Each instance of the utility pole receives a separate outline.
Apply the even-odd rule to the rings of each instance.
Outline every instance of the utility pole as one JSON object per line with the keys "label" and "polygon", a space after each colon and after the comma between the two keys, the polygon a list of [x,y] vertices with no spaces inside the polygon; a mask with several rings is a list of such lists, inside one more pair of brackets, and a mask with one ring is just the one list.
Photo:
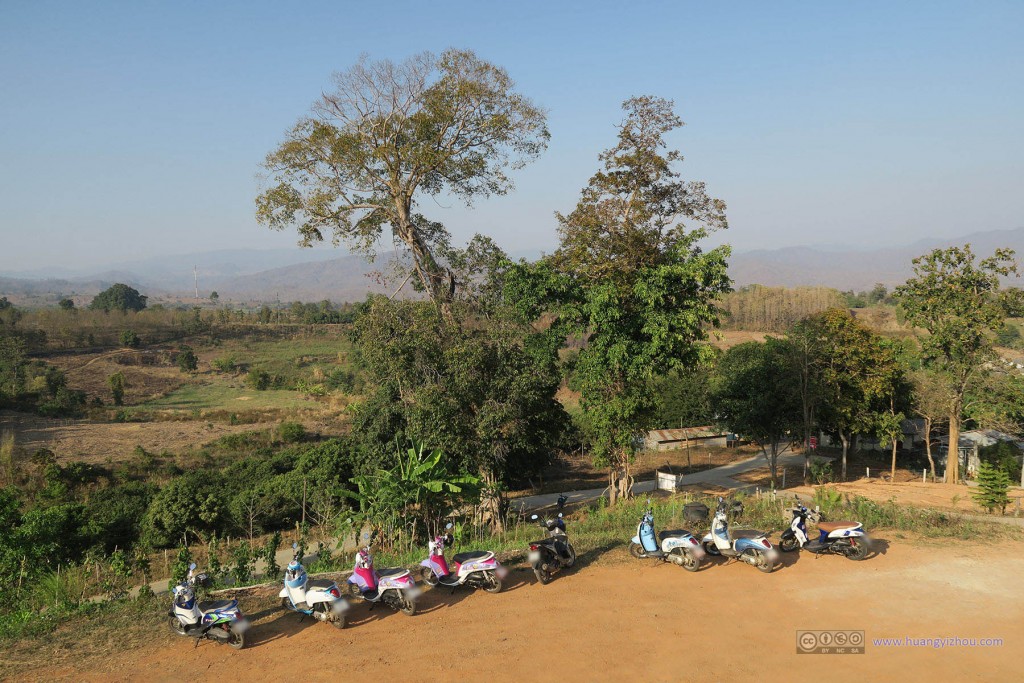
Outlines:
{"label": "utility pole", "polygon": [[195,291],[195,295],[196,303],[200,302],[199,301],[198,286],[197,271],[197,267],[198,266],[194,265],[194,273]]}

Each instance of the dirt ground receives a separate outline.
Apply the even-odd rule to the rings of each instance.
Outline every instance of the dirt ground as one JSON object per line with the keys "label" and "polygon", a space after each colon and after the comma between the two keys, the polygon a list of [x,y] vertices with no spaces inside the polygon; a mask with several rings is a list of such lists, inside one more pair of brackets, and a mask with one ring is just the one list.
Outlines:
{"label": "dirt ground", "polygon": [[[983,545],[964,543],[924,543],[893,534],[879,534],[875,555],[858,564],[837,556],[784,555],[784,565],[766,575],[749,566],[715,560],[694,574],[657,561],[631,561],[621,548],[585,560],[576,568],[541,587],[525,569],[513,570],[501,595],[430,590],[421,599],[421,612],[411,618],[385,608],[369,611],[364,603],[352,606],[349,627],[341,631],[272,608],[251,610],[254,621],[248,648],[238,651],[207,641],[198,644],[162,632],[147,642],[126,642],[119,654],[77,660],[62,652],[63,664],[32,668],[25,680],[176,681],[200,678],[223,680],[330,680],[353,677],[373,681],[495,680],[584,681],[611,680],[675,681],[808,680],[851,681],[916,679],[935,681],[1020,681],[1024,613],[1018,608],[1024,598],[1024,542],[1006,543],[999,553],[983,553]],[[798,630],[847,629],[865,631],[865,654],[797,655]],[[1002,646],[883,646],[875,638],[1002,638]]]}
{"label": "dirt ground", "polygon": [[[157,454],[167,451],[177,454],[233,433],[273,428],[279,423],[231,425],[220,423],[188,421],[162,421],[139,423],[99,423],[86,420],[64,419],[51,419],[24,413],[0,410],[0,433],[9,430],[15,434],[16,445],[29,454],[41,448],[48,448],[56,454],[59,461],[76,460],[96,464],[121,461],[130,457],[137,445]],[[317,432],[322,425],[305,425]]]}
{"label": "dirt ground", "polygon": [[[873,478],[829,485],[845,494],[862,496],[878,502],[893,500],[901,504],[939,509],[947,509],[976,514],[981,514],[986,511],[977,505],[970,494],[977,489],[965,485],[957,486],[941,484],[924,483],[920,481],[892,483]],[[1007,513],[1012,513],[1019,499],[1024,493],[1020,488],[1010,488],[1011,504],[1007,509]],[[814,494],[814,488],[799,486],[786,489],[810,500]]]}

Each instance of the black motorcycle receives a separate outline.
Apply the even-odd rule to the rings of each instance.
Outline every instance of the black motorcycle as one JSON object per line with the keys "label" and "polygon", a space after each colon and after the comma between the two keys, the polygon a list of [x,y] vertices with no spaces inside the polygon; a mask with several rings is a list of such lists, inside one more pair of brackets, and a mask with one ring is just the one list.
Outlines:
{"label": "black motorcycle", "polygon": [[[854,561],[863,560],[870,553],[871,541],[860,522],[850,521],[824,522],[817,511],[812,511],[802,504],[797,496],[791,512],[793,516],[790,527],[782,533],[779,547],[787,553],[800,549],[818,555],[831,553],[845,556]],[[808,518],[817,523],[818,538],[811,539],[807,527]]]}
{"label": "black motorcycle", "polygon": [[547,538],[529,543],[529,549],[528,560],[541,584],[548,584],[551,580],[552,574],[564,568],[572,567],[576,560],[576,553],[566,534],[566,528],[562,513],[555,518],[541,521],[538,515],[532,515],[531,520],[535,521],[549,533]]}

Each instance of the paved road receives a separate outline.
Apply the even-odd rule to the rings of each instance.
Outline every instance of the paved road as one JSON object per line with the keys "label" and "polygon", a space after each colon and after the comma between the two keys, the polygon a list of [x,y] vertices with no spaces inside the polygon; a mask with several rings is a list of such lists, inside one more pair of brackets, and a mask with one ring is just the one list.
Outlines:
{"label": "paved road", "polygon": [[[757,455],[748,459],[717,467],[684,476],[681,481],[681,485],[699,484],[710,485],[732,490],[751,486],[735,479],[735,476],[767,465],[764,455]],[[511,509],[520,512],[557,506],[558,493],[519,497],[510,501]],[[606,488],[564,492],[570,503],[580,503],[608,495]],[[778,465],[787,467],[798,466],[802,468],[804,457],[803,453],[780,455]],[[634,495],[654,491],[656,487],[656,480],[634,482],[632,490]]]}

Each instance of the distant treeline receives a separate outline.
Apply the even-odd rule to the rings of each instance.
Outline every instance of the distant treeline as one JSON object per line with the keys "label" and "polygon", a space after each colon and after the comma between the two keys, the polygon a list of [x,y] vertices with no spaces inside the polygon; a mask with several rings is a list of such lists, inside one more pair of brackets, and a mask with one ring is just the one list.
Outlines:
{"label": "distant treeline", "polygon": [[806,287],[790,288],[749,285],[724,296],[720,306],[727,312],[722,324],[727,328],[772,331],[784,331],[799,321],[828,309],[847,306],[847,298],[835,289],[823,287]]}
{"label": "distant treeline", "polygon": [[884,285],[878,284],[872,290],[859,292],[849,291],[841,292],[833,288],[808,286],[792,288],[757,285],[745,286],[723,297],[721,305],[726,314],[722,324],[725,328],[781,332],[807,317],[820,313],[830,308],[859,308],[892,302]]}

